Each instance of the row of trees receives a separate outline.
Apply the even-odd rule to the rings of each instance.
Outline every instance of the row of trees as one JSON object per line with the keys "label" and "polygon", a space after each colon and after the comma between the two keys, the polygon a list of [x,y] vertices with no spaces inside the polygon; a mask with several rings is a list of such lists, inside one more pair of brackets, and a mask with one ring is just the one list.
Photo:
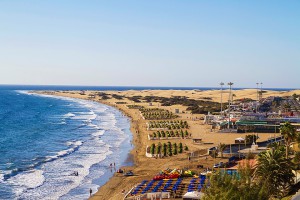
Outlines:
{"label": "row of trees", "polygon": [[168,143],[162,143],[164,144],[158,143],[157,145],[153,143],[150,147],[150,152],[152,155],[156,154],[166,156],[170,156],[179,154],[183,153],[183,149],[184,151],[188,151],[188,147],[186,144],[183,148],[183,144],[180,142],[177,146],[177,143],[170,144],[172,143],[170,142],[166,142]]}
{"label": "row of trees", "polygon": [[142,108],[144,109],[140,109],[140,110],[142,114],[146,120],[155,120],[172,119],[177,118],[178,116],[173,114],[173,113],[167,110],[158,108]]}
{"label": "row of trees", "polygon": [[183,131],[182,129],[179,131],[172,131],[174,130],[168,131],[161,131],[153,132],[152,137],[157,138],[173,137],[182,137],[180,138],[188,137],[189,135],[188,131],[187,130]]}
{"label": "row of trees", "polygon": [[150,121],[149,123],[149,127],[150,129],[157,128],[168,128],[169,130],[174,129],[186,128],[187,130],[188,126],[188,125],[186,121],[183,122],[181,119],[181,121],[177,120],[178,121]]}
{"label": "row of trees", "polygon": [[137,105],[128,105],[126,106],[130,109],[140,109],[138,110],[145,108],[143,106]]}

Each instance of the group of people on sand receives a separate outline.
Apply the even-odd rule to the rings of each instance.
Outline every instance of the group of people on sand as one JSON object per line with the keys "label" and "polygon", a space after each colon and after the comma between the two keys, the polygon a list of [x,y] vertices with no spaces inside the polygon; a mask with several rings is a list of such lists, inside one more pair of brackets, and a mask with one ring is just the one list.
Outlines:
{"label": "group of people on sand", "polygon": [[115,161],[114,163],[110,163],[110,167],[111,169],[114,165],[115,168]]}
{"label": "group of people on sand", "polygon": [[115,164],[116,163],[110,163],[110,166],[109,167],[111,172],[113,172],[113,168],[114,170],[115,171],[116,171]]}

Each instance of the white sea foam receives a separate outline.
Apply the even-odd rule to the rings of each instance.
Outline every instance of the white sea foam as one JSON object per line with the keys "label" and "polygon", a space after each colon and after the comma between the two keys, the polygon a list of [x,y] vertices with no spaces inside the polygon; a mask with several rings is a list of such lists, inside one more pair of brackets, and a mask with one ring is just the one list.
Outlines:
{"label": "white sea foam", "polygon": [[87,125],[97,130],[102,130],[98,125],[90,123],[90,124]]}
{"label": "white sea foam", "polygon": [[62,115],[67,118],[75,117],[76,115],[72,113],[66,113],[68,114]]}
{"label": "white sea foam", "polygon": [[73,152],[80,146],[84,143],[81,141],[68,141],[70,142],[66,142],[67,147],[68,146],[71,146],[71,148],[57,152],[57,154],[56,155],[48,156],[45,160],[45,162],[48,162],[58,158],[61,157],[65,156],[72,153]]}
{"label": "white sea foam", "polygon": [[[91,166],[104,160],[108,155],[112,153],[109,148],[106,144],[100,141],[91,140],[86,146],[81,146],[78,153],[70,155],[64,159],[58,159],[51,162],[45,164],[43,168],[44,172],[47,176],[46,175],[46,180],[42,186],[26,192],[21,194],[20,198],[28,199],[34,199],[38,198],[47,199],[57,199],[62,196],[68,193],[72,189],[77,187],[81,184],[84,179],[90,172],[90,168]],[[78,171],[78,176],[71,175],[74,171]],[[92,153],[96,150],[99,154]],[[88,192],[85,196],[85,198],[88,198]],[[104,173],[100,172],[100,176]]]}
{"label": "white sea foam", "polygon": [[0,183],[3,182],[4,178],[4,173],[3,175],[0,171]]}
{"label": "white sea foam", "polygon": [[95,114],[95,113],[91,111],[92,112],[85,112],[75,113],[77,114],[73,119],[79,120],[83,120],[83,121],[91,123],[92,121],[93,120],[97,118],[97,114]]}
{"label": "white sea foam", "polygon": [[19,196],[25,192],[26,190],[36,188],[44,184],[45,178],[43,175],[43,171],[41,170],[32,170],[30,171],[23,172],[19,174],[8,179],[8,183],[12,184],[13,185],[18,185],[18,187],[14,189],[16,196]]}
{"label": "white sea foam", "polygon": [[100,130],[102,131],[98,131],[92,134],[92,136],[97,137],[102,136],[105,132],[105,130]]}
{"label": "white sea foam", "polygon": [[66,142],[67,146],[76,146],[77,147],[82,145],[84,143],[81,141],[68,141],[70,142]]}
{"label": "white sea foam", "polygon": [[[74,102],[74,109],[79,104],[89,110],[88,112],[74,112],[63,115],[71,120],[80,120],[88,126],[82,128],[88,130],[83,132],[81,137],[82,137],[84,141],[72,141],[66,142],[68,149],[57,152],[53,155],[48,157],[45,163],[41,167],[45,179],[42,185],[32,190],[26,190],[35,184],[25,186],[21,184],[16,179],[14,190],[20,194],[20,199],[88,199],[88,192],[82,196],[82,193],[69,193],[74,188],[86,191],[91,187],[95,192],[98,185],[92,184],[92,181],[95,177],[100,178],[104,173],[103,169],[99,168],[96,170],[91,171],[91,167],[97,164],[108,166],[112,158],[117,164],[120,158],[118,154],[114,153],[120,151],[119,147],[125,140],[127,137],[123,129],[125,125],[128,130],[128,121],[122,117],[119,111],[104,105],[89,101],[62,97],[45,96],[54,98],[63,99]],[[72,176],[73,171],[78,171],[79,176]],[[110,160],[106,160],[107,156]],[[16,178],[21,179],[17,175]],[[26,192],[23,192],[25,188]]]}

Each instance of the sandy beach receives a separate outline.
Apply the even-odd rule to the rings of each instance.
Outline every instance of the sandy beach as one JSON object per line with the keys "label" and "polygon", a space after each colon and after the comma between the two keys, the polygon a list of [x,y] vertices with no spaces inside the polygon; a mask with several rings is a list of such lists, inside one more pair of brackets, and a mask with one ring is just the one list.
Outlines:
{"label": "sandy beach", "polygon": [[[143,180],[149,180],[161,170],[168,168],[182,168],[186,167],[199,171],[196,166],[200,164],[206,167],[211,167],[215,163],[221,161],[221,158],[214,159],[210,157],[202,156],[194,158],[188,161],[187,152],[197,152],[204,155],[209,147],[215,146],[220,143],[230,144],[234,143],[234,139],[238,137],[243,137],[247,134],[235,133],[219,133],[211,130],[211,125],[205,125],[200,118],[204,116],[200,114],[192,114],[186,111],[186,107],[181,105],[166,106],[162,106],[158,103],[150,104],[146,102],[136,103],[126,98],[135,96],[157,96],[161,97],[184,96],[195,100],[212,99],[209,101],[221,102],[220,90],[210,90],[206,91],[192,90],[151,90],[137,91],[132,90],[128,91],[104,91],[110,98],[106,100],[100,100],[99,97],[95,98],[90,96],[96,95],[96,91],[86,91],[83,95],[78,91],[69,91],[41,92],[48,94],[75,98],[88,99],[115,107],[131,118],[131,131],[133,135],[133,142],[134,148],[130,154],[134,162],[134,166],[130,167],[121,167],[127,171],[132,170],[136,176],[128,177],[115,173],[112,178],[95,193],[93,192],[93,196],[89,199],[93,200],[108,199],[112,199],[119,200],[124,198],[124,191],[127,192],[135,185],[139,183]],[[166,142],[161,140],[153,141],[148,141],[148,135],[153,131],[147,131],[146,124],[147,120],[144,120],[137,109],[129,109],[126,105],[140,105],[149,108],[159,107],[173,112],[176,108],[185,113],[179,112],[179,120],[185,120],[189,125],[189,131],[192,135],[191,138],[201,138],[205,144],[194,144],[192,139],[172,139],[172,142],[181,142],[189,147],[189,151],[175,156],[162,158],[147,158],[145,155],[145,148],[153,143]],[[247,89],[243,90],[234,90],[235,99],[249,98],[256,99],[256,89]],[[272,96],[287,96],[295,93],[299,95],[300,89],[293,91],[267,91],[263,93],[263,97]],[[270,137],[270,134],[259,133],[260,142],[266,140]],[[223,90],[223,101],[228,101],[228,90]],[[111,98],[112,95],[121,95],[126,97],[122,99]],[[123,102],[121,105],[115,102]]]}

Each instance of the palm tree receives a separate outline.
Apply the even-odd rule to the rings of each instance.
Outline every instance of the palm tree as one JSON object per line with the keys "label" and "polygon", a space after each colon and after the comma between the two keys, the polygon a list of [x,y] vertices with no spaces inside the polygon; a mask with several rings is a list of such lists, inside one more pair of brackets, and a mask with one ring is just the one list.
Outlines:
{"label": "palm tree", "polygon": [[283,126],[281,127],[280,131],[283,136],[285,140],[286,150],[286,158],[288,158],[289,148],[292,142],[296,139],[297,139],[297,135],[295,127],[290,124],[290,122],[285,122]]}
{"label": "palm tree", "polygon": [[285,152],[280,149],[271,148],[270,150],[263,152],[258,155],[258,162],[257,167],[255,171],[255,178],[262,184],[266,191],[269,196],[276,196],[277,193],[280,196],[284,196],[288,191],[292,185],[294,176],[292,169],[293,166],[290,158],[285,158]]}
{"label": "palm tree", "polygon": [[218,150],[221,154],[222,159],[223,157],[223,153],[227,146],[226,144],[220,143],[218,146]]}
{"label": "palm tree", "polygon": [[258,183],[250,181],[252,173],[250,167],[246,166],[238,170],[238,175],[230,175],[221,171],[217,171],[217,172],[211,175],[204,188],[205,192],[204,193],[203,200],[230,200],[239,199],[243,200],[264,199],[268,199],[267,194],[264,192],[262,187]]}
{"label": "palm tree", "polygon": [[237,97],[236,96],[235,94],[232,94],[232,102],[233,100],[234,102],[233,98],[234,99],[233,97]]}

